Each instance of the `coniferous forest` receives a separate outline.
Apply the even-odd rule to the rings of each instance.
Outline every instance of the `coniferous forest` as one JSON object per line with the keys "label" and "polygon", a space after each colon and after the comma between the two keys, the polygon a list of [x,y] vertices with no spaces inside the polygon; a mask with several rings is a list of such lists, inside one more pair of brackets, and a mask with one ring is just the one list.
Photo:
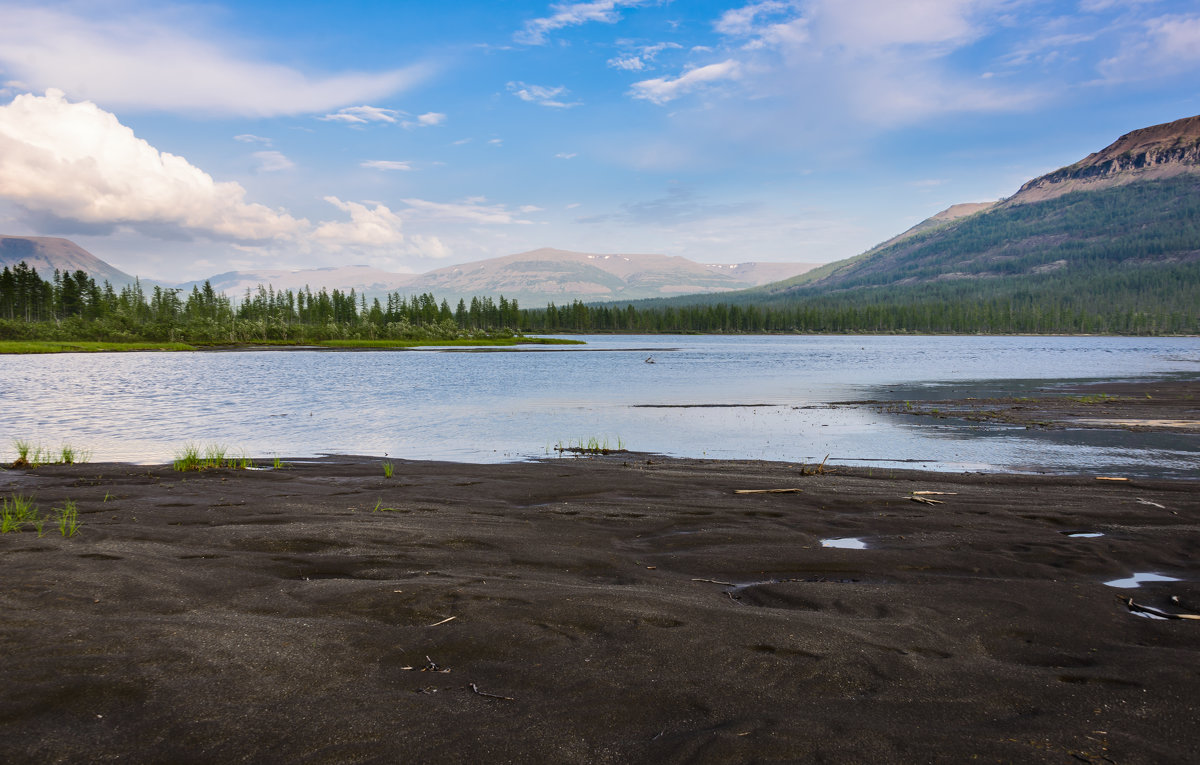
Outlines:
{"label": "coniferous forest", "polygon": [[759,303],[725,302],[685,305],[655,303],[589,305],[579,302],[530,310],[504,298],[478,297],[452,305],[429,294],[403,296],[396,292],[370,301],[354,292],[258,289],[236,301],[214,291],[208,283],[187,292],[155,286],[147,292],[138,282],[117,290],[78,271],[45,279],[23,263],[0,271],[0,340],[40,340],[130,342],[146,341],[221,344],[347,340],[447,340],[510,336],[516,333],[861,333],[1200,334],[1199,262],[1161,267],[1075,269],[1030,277],[939,282],[770,299]]}

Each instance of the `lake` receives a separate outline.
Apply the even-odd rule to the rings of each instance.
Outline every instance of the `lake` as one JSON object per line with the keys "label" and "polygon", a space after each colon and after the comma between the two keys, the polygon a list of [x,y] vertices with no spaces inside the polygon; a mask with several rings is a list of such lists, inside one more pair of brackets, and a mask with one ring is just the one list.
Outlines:
{"label": "lake", "polygon": [[89,451],[93,461],[166,462],[187,443],[216,444],[257,457],[344,454],[491,462],[554,456],[555,445],[596,439],[633,450],[678,456],[820,462],[934,469],[1075,472],[1105,471],[1133,475],[1194,475],[1200,460],[1200,436],[1089,430],[1035,430],[883,414],[871,408],[806,408],[844,400],[948,398],[1031,391],[1065,381],[1200,374],[1200,340],[1193,338],[811,336],[587,336],[587,346],[546,346],[512,350],[434,350],[346,352],[312,350],[0,356],[0,458],[11,461],[18,438],[54,448],[64,443]]}

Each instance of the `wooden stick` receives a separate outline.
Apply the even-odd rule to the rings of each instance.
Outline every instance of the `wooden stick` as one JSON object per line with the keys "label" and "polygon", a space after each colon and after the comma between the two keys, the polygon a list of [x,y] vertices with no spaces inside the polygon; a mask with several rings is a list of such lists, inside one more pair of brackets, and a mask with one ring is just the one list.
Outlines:
{"label": "wooden stick", "polygon": [[1137,604],[1129,597],[1125,602],[1130,611],[1145,613],[1166,619],[1177,620],[1195,620],[1200,621],[1200,615],[1187,613],[1182,614],[1163,611],[1159,609],[1148,606]]}
{"label": "wooden stick", "polygon": [[1119,477],[1097,476],[1096,480],[1100,481],[1104,481],[1125,482],[1129,481],[1130,479],[1126,477]]}
{"label": "wooden stick", "polygon": [[515,698],[484,692],[479,690],[476,684],[470,682],[469,687],[475,694],[485,697],[503,700],[515,701]]}
{"label": "wooden stick", "polygon": [[915,495],[946,495],[955,496],[958,494],[955,492],[929,491],[913,491],[912,494]]}
{"label": "wooden stick", "polygon": [[457,619],[457,616],[452,616],[433,624],[427,626],[431,627],[439,626],[441,625]]}
{"label": "wooden stick", "polygon": [[717,580],[707,579],[694,578],[690,581],[699,582],[710,583],[725,586],[735,587],[738,585],[731,583]]}

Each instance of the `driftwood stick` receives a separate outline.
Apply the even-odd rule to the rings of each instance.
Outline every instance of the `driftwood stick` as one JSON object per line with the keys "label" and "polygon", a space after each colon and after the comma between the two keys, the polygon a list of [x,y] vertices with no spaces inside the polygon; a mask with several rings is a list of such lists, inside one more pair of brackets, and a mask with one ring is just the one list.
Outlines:
{"label": "driftwood stick", "polygon": [[435,623],[427,626],[432,627],[439,626],[454,620],[458,618],[457,616],[452,616]]}
{"label": "driftwood stick", "polygon": [[476,694],[480,696],[502,700],[515,701],[515,698],[484,692],[478,689],[477,685],[474,683],[470,683],[469,688]]}
{"label": "driftwood stick", "polygon": [[736,584],[717,580],[697,578],[693,578],[691,581],[697,582],[710,583],[725,586],[736,587]]}

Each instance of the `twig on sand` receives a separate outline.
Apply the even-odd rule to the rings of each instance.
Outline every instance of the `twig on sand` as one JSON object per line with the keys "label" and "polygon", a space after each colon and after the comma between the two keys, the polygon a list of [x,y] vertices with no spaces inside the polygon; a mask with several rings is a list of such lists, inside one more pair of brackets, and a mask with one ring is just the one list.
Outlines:
{"label": "twig on sand", "polygon": [[1180,620],[1195,620],[1200,621],[1200,615],[1187,613],[1182,614],[1163,611],[1159,609],[1135,603],[1132,598],[1123,598],[1124,602],[1129,610],[1136,613],[1143,613],[1165,619]]}
{"label": "twig on sand", "polygon": [[709,579],[698,578],[694,578],[690,581],[698,582],[709,583],[725,586],[736,587],[736,584],[727,582]]}
{"label": "twig on sand", "polygon": [[1097,476],[1095,480],[1102,481],[1128,482],[1130,479],[1126,477],[1119,477]]}
{"label": "twig on sand", "polygon": [[725,593],[730,600],[740,605],[745,606],[745,604],[741,602],[739,598],[735,597],[731,592],[725,590]]}
{"label": "twig on sand", "polygon": [[440,673],[447,674],[451,672],[451,668],[443,667],[435,662],[427,655],[426,657],[427,663],[425,667],[423,667],[421,671],[426,672]]}
{"label": "twig on sand", "polygon": [[777,488],[775,489],[738,489],[734,490],[734,494],[773,494],[796,493],[802,493],[802,489],[796,488]]}
{"label": "twig on sand", "polygon": [[912,494],[920,496],[935,495],[940,495],[955,496],[958,494],[955,492],[931,491],[913,491]]}
{"label": "twig on sand", "polygon": [[515,701],[515,698],[484,692],[478,689],[477,685],[474,683],[470,683],[469,688],[476,694],[480,696],[502,700]]}
{"label": "twig on sand", "polygon": [[944,504],[944,501],[931,499],[924,496],[912,495],[906,498],[912,501],[930,505],[937,505]]}
{"label": "twig on sand", "polygon": [[427,626],[431,627],[436,627],[454,620],[458,618],[457,616],[452,616],[433,624]]}

